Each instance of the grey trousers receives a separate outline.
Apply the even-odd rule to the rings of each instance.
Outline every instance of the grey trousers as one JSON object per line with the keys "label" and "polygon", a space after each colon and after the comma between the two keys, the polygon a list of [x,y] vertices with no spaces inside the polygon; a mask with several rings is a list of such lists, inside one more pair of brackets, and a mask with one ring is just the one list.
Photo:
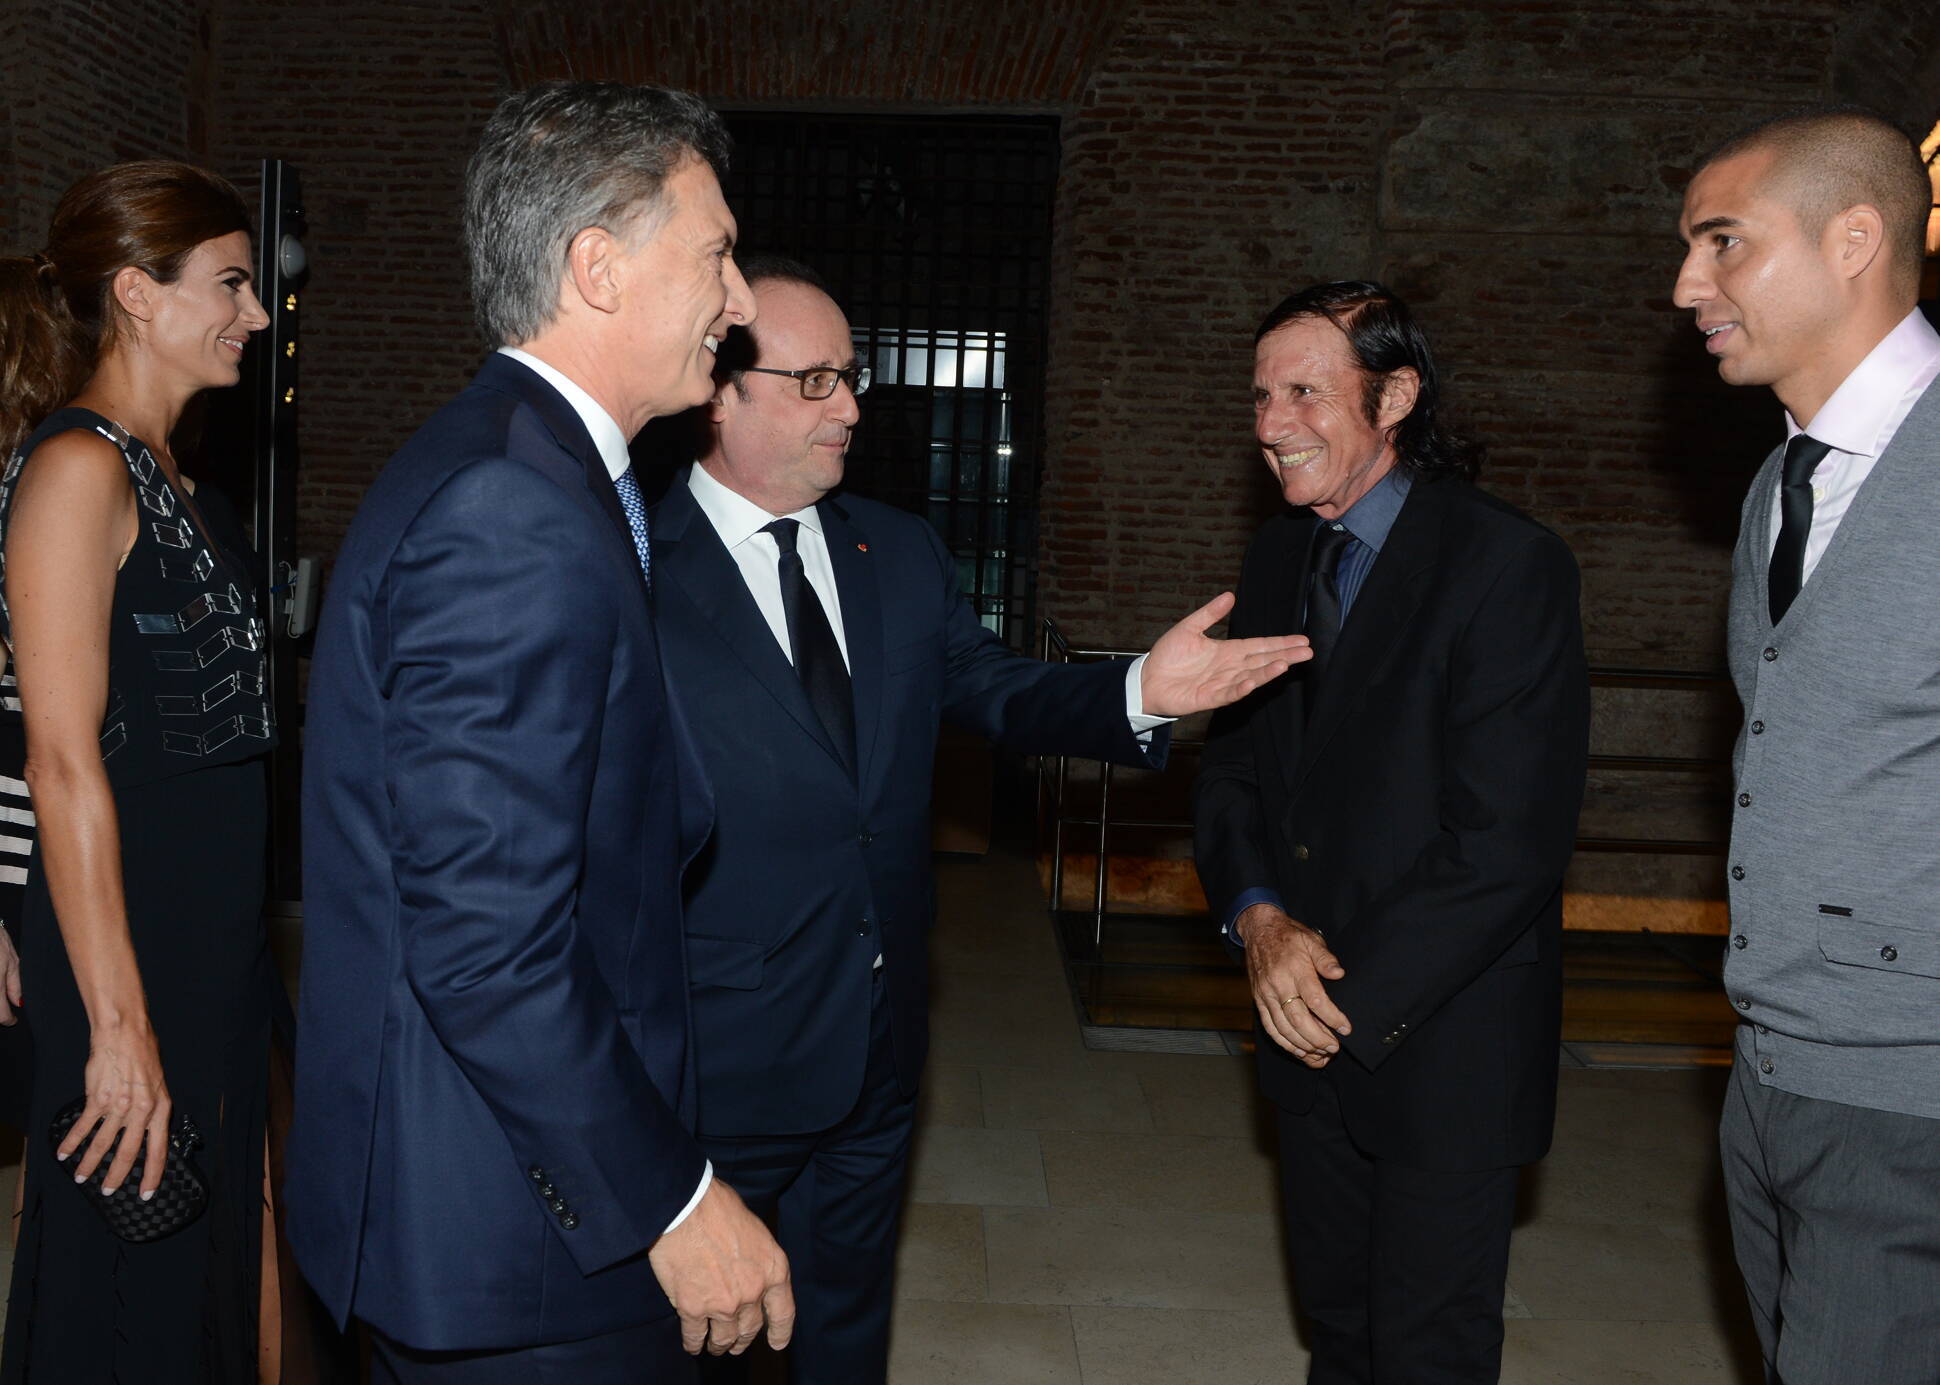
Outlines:
{"label": "grey trousers", "polygon": [[1940,1381],[1940,1121],[1793,1095],[1758,1084],[1742,1036],[1720,1125],[1723,1171],[1737,1262],[1744,1279],[1770,1382],[1780,1385],[1934,1385]]}

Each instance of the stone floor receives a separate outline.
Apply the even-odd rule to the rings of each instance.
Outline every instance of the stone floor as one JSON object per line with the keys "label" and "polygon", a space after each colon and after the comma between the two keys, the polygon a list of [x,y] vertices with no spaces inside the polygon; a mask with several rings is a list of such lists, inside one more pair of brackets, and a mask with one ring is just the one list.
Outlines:
{"label": "stone floor", "polygon": [[[1086,1050],[1034,879],[1024,864],[999,856],[942,866],[931,1059],[902,1252],[890,1378],[899,1385],[1282,1385],[1304,1380],[1306,1355],[1291,1310],[1280,1236],[1274,1163],[1249,1058]],[[1721,1218],[1714,1138],[1722,1070],[1563,1070],[1556,1150],[1528,1179],[1512,1252],[1504,1381],[1519,1385],[1745,1385],[1761,1378]]]}
{"label": "stone floor", "polygon": [[[1023,860],[1001,855],[941,865],[932,1053],[902,1248],[890,1378],[898,1385],[1289,1385],[1304,1380],[1306,1356],[1292,1312],[1278,1226],[1273,1160],[1247,1058],[1087,1051],[1032,872]],[[1512,1253],[1504,1381],[1516,1385],[1747,1385],[1759,1378],[1721,1216],[1712,1131],[1724,1074],[1716,1070],[1651,1070],[1565,1069],[1555,1152],[1528,1178]],[[12,1165],[0,1170],[0,1195],[11,1201]]]}

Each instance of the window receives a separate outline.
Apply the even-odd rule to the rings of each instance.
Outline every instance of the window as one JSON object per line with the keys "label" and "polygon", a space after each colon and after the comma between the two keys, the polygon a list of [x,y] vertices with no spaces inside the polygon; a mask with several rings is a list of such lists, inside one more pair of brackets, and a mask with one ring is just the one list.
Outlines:
{"label": "window", "polygon": [[847,489],[926,517],[955,555],[960,581],[980,620],[1019,650],[1029,647],[1034,616],[1036,493],[1041,466],[1048,260],[1057,157],[1056,121],[1006,117],[878,117],[753,113],[728,116],[737,147],[726,190],[746,248],[800,258],[828,278],[854,329],[858,358],[875,372],[848,458]]}

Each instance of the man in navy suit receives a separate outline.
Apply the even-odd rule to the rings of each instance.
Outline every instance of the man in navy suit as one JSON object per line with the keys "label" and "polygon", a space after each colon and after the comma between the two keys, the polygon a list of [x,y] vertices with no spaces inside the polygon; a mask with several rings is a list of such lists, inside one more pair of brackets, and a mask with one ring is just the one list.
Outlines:
{"label": "man in navy suit", "polygon": [[716,182],[728,145],[718,118],[692,96],[651,88],[585,83],[542,86],[509,97],[490,119],[467,175],[465,229],[480,326],[502,351],[392,459],[368,494],[340,552],[309,691],[305,810],[307,901],[296,1105],[287,1179],[288,1230],[302,1268],[340,1321],[354,1315],[373,1329],[377,1380],[482,1385],[559,1379],[582,1385],[692,1378],[686,1351],[743,1351],[767,1319],[771,1340],[785,1342],[793,1312],[784,1257],[765,1228],[713,1172],[690,1131],[694,1098],[678,878],[709,830],[708,790],[665,680],[649,612],[648,539],[625,443],[645,420],[707,399],[719,340],[755,309],[731,256],[735,227]]}
{"label": "man in navy suit", "polygon": [[710,446],[654,511],[656,614],[670,673],[680,688],[716,794],[716,835],[689,875],[686,922],[700,1088],[699,1133],[715,1169],[776,1220],[801,1307],[789,1372],[794,1385],[862,1385],[885,1377],[894,1246],[927,1033],[927,935],[933,915],[928,804],[939,719],[944,716],[1020,752],[1064,752],[1143,766],[1163,763],[1166,720],[1231,700],[1282,672],[1305,648],[1298,637],[1219,643],[1203,634],[1231,605],[1224,596],[1173,627],[1139,663],[1056,666],[1015,654],[979,624],[957,587],[955,560],[926,522],[881,504],[835,492],[866,379],[857,365],[848,322],[811,270],[784,260],[748,264],[760,325],[709,404]]}

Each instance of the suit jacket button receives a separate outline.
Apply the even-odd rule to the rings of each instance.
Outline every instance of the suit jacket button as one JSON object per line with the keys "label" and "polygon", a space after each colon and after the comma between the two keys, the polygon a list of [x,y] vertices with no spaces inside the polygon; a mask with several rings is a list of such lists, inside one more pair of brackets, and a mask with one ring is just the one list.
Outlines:
{"label": "suit jacket button", "polygon": [[539,1192],[542,1197],[551,1200],[557,1196],[557,1189],[552,1183],[548,1182],[540,1185]]}
{"label": "suit jacket button", "polygon": [[1732,947],[1738,950],[1742,950],[1746,948],[1748,944],[1748,938],[1744,935],[1740,934],[1733,937],[1732,942]]}
{"label": "suit jacket button", "polygon": [[569,1231],[575,1229],[579,1224],[579,1218],[576,1213],[568,1211],[559,1217],[560,1224],[564,1229]]}
{"label": "suit jacket button", "polygon": [[1381,1043],[1385,1046],[1391,1046],[1398,1041],[1399,1035],[1396,1031],[1382,1036]]}
{"label": "suit jacket button", "polygon": [[1763,650],[1762,656],[1764,660],[1768,662],[1775,661],[1778,656],[1778,650],[1774,647],[1768,647]]}
{"label": "suit jacket button", "polygon": [[546,1174],[541,1166],[534,1165],[528,1168],[528,1176],[531,1181],[543,1184],[546,1180]]}
{"label": "suit jacket button", "polygon": [[1301,861],[1305,861],[1309,859],[1311,854],[1309,848],[1304,844],[1296,844],[1293,853],[1296,859]]}
{"label": "suit jacket button", "polygon": [[1770,1058],[1762,1058],[1759,1063],[1759,1068],[1762,1073],[1769,1075],[1774,1071],[1775,1066],[1773,1062]]}
{"label": "suit jacket button", "polygon": [[1881,947],[1879,954],[1882,959],[1889,962],[1896,961],[1898,956],[1896,948],[1890,945]]}
{"label": "suit jacket button", "polygon": [[556,1216],[566,1213],[568,1209],[567,1203],[562,1199],[555,1196],[548,1199],[549,1208]]}
{"label": "suit jacket button", "polygon": [[1746,873],[1742,865],[1734,865],[1731,869],[1730,873],[1731,877],[1734,881],[1742,881],[1745,877]]}

